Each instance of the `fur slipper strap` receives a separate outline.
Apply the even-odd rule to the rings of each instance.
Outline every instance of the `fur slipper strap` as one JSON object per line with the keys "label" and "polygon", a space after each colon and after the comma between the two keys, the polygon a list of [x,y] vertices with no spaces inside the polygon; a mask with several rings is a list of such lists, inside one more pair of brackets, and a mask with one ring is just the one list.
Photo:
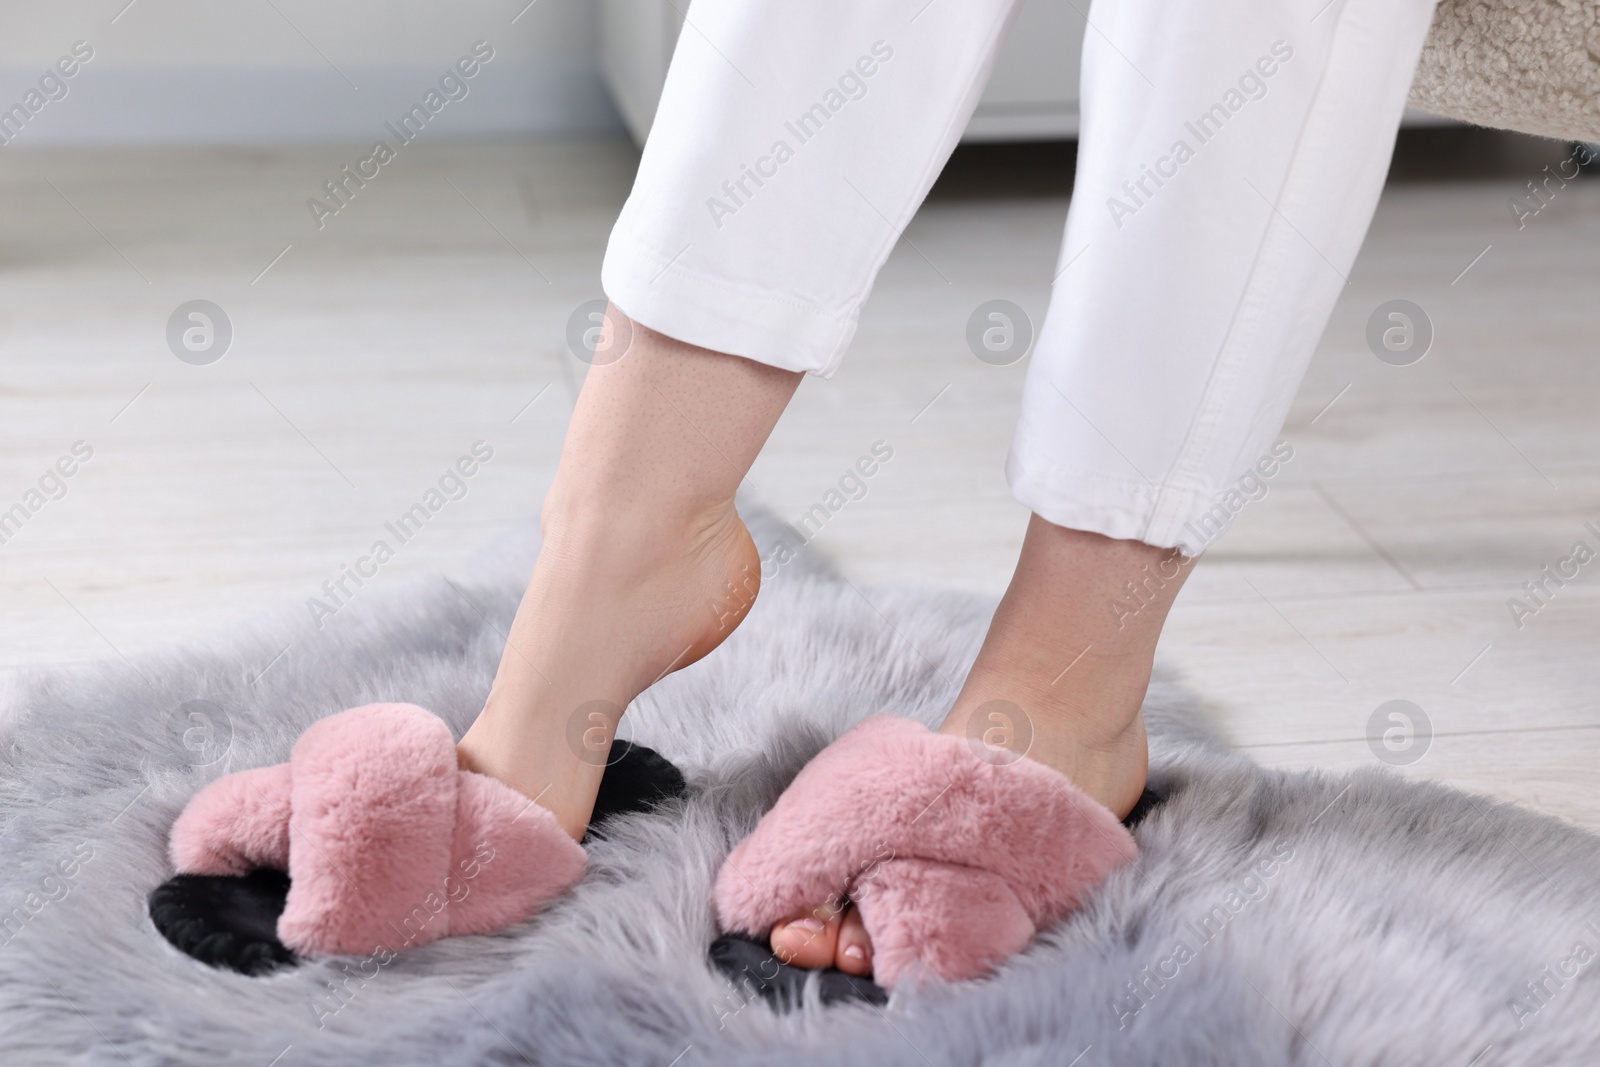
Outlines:
{"label": "fur slipper strap", "polygon": [[502,783],[458,768],[451,733],[442,720],[414,704],[380,704],[347,710],[316,722],[295,744],[288,764],[230,775],[211,784],[192,800],[174,827],[170,846],[180,873],[239,874],[259,866],[287,867],[292,887],[277,927],[280,940],[302,954],[362,954],[428,943],[443,936],[491,932],[522,920],[577,882],[584,868],[585,852],[558,825],[553,815]]}
{"label": "fur slipper strap", "polygon": [[1070,914],[1109,874],[1137,854],[1133,838],[1114,815],[1054,770],[1024,757],[1004,765],[984,759],[962,738],[937,734],[906,718],[884,715],[868,719],[834,742],[807,765],[754,830],[729,856],[715,883],[715,903],[723,929],[763,938],[774,924],[824,903],[854,900],[874,943],[874,976],[884,986],[924,971],[945,979],[975,978],[1027,945],[1038,928]]}

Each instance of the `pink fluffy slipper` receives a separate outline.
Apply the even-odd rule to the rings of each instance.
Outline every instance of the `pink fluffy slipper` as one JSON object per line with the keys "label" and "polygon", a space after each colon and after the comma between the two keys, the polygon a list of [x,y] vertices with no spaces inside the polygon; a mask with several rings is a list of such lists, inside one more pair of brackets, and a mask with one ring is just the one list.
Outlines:
{"label": "pink fluffy slipper", "polygon": [[1135,857],[1136,843],[1115,816],[1055,771],[1025,757],[1003,766],[982,759],[963,738],[936,734],[908,719],[885,714],[866,720],[829,746],[805,767],[751,835],[733,850],[718,875],[714,899],[723,930],[765,938],[774,924],[847,896],[859,910],[874,947],[874,979],[890,987],[926,974],[952,981],[978,977],[1028,945],[1038,928],[1070,914],[1113,870]]}
{"label": "pink fluffy slipper", "polygon": [[174,826],[170,841],[171,857],[180,874],[238,875],[263,866],[288,871],[292,885],[276,930],[282,942],[303,955],[358,954],[420,945],[445,936],[494,932],[524,919],[581,879],[585,851],[562,830],[551,813],[495,779],[459,769],[450,729],[437,716],[410,704],[376,704],[340,712],[314,724],[295,742],[289,763],[236,773],[213,782],[192,799]]}

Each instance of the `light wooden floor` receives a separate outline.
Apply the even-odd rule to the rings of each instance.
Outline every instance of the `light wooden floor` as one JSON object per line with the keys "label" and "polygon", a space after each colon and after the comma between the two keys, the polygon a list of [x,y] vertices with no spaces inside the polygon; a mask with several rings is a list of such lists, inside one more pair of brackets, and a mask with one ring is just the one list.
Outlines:
{"label": "light wooden floor", "polygon": [[[621,141],[413,146],[319,233],[303,204],[348,156],[336,148],[7,153],[0,165],[0,483],[0,510],[10,506],[78,439],[95,454],[0,552],[0,669],[128,654],[201,637],[270,605],[301,602],[358,556],[477,439],[492,443],[495,457],[382,573],[381,581],[460,565],[510,523],[531,518],[551,475],[582,365],[564,353],[564,323],[575,305],[598,296],[598,262],[636,158]],[[1600,515],[1600,334],[1594,313],[1600,272],[1600,179],[1571,184],[1520,232],[1506,202],[1560,146],[1513,156],[1496,177],[1392,185],[1285,430],[1296,456],[1200,565],[1172,616],[1163,652],[1240,746],[1273,766],[1345,769],[1377,762],[1365,739],[1373,709],[1397,697],[1424,708],[1435,733],[1423,758],[1398,772],[1441,779],[1600,828],[1600,593],[1587,571],[1518,630],[1505,601],[1570,547]],[[751,475],[759,496],[787,517],[799,516],[880,438],[896,457],[822,532],[821,543],[857,582],[943,583],[998,594],[1007,579],[1026,515],[1008,496],[1001,469],[1024,366],[989,368],[965,350],[964,320],[977,303],[1000,295],[1042,314],[1067,200],[1012,187],[1007,195],[944,195],[927,206],[881,276],[848,366],[833,382],[808,381]],[[1432,353],[1411,368],[1381,364],[1363,341],[1368,313],[1395,296],[1421,303],[1438,329]],[[178,304],[199,297],[222,305],[236,330],[231,351],[213,366],[186,366],[166,348],[165,320]]]}

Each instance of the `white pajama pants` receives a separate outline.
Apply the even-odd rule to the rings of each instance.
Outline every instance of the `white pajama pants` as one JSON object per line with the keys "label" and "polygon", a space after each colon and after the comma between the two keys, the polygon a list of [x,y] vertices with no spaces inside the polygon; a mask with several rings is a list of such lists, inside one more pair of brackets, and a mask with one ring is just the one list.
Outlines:
{"label": "white pajama pants", "polygon": [[[1050,523],[1198,554],[1219,498],[1270,449],[1375,210],[1435,0],[1093,0],[1083,52],[1078,170],[1049,309],[1033,351],[1006,473],[1017,499]],[[632,192],[612,233],[601,276],[606,294],[630,318],[679,340],[788,369],[830,375],[841,362],[877,273],[963,132],[1018,5],[1016,0],[693,0]]]}

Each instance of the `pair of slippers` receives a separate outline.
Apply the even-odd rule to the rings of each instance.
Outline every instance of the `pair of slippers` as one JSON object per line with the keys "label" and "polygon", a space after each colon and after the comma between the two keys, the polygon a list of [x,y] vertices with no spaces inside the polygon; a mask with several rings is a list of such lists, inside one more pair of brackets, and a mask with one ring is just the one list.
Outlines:
{"label": "pair of slippers", "polygon": [[[449,728],[418,706],[391,704],[351,709],[315,723],[295,744],[288,763],[225,776],[196,794],[173,827],[170,852],[179,874],[150,897],[151,919],[173,945],[201,961],[250,974],[266,973],[305,957],[394,952],[446,936],[494,932],[524,920],[579,881],[586,855],[547,811],[498,781],[458,768]],[[725,862],[716,879],[713,902],[725,936],[712,947],[712,960],[734,980],[770,1000],[797,1003],[808,974],[774,960],[765,943],[770,927],[820,904],[852,903],[874,945],[873,982],[830,971],[820,977],[822,999],[884,1001],[888,990],[926,978],[957,980],[979,977],[1027,946],[1039,928],[1063,919],[1137,849],[1126,825],[1057,772],[1024,757],[999,763],[958,737],[935,734],[908,719],[882,714],[859,724],[815,757]],[[679,770],[649,749],[615,743],[590,832],[603,835],[605,820],[688,793]]]}

